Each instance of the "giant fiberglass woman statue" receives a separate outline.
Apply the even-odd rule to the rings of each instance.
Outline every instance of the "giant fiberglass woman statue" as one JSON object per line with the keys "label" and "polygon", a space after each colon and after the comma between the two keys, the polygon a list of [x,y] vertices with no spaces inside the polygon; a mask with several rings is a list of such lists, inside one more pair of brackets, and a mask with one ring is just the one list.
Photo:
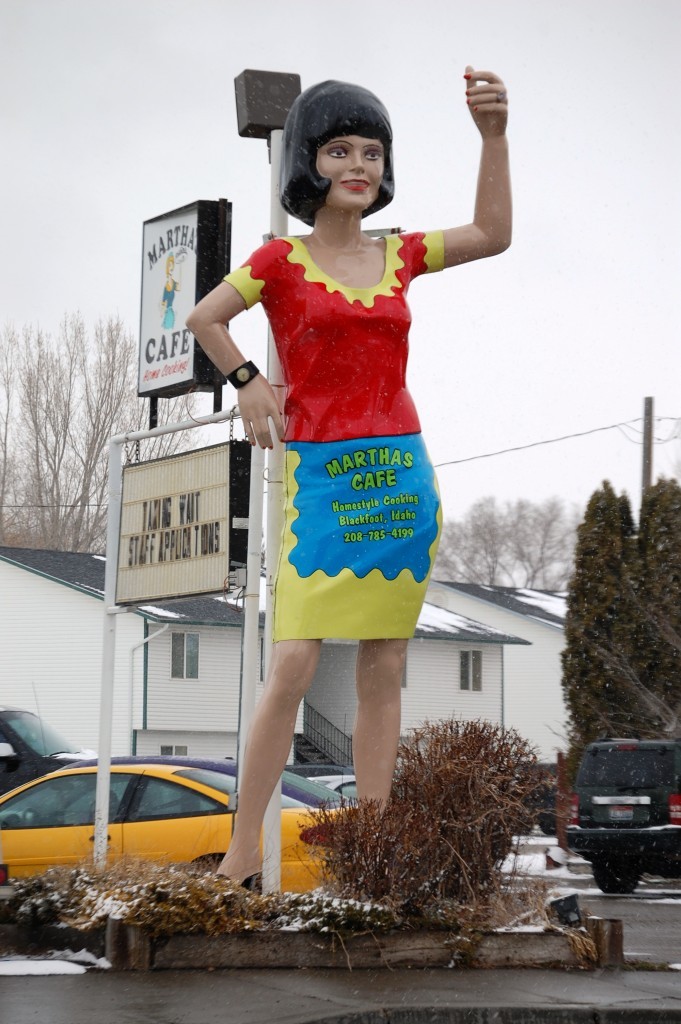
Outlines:
{"label": "giant fiberglass woman statue", "polygon": [[[388,205],[394,194],[391,124],[385,106],[367,89],[332,80],[305,90],[293,104],[282,135],[281,200],[287,211],[313,228],[304,238],[278,238],[265,244],[196,306],[187,322],[205,351],[236,387],[245,431],[250,443],[272,448],[272,428],[285,445],[285,526],[275,585],[274,648],[269,676],[250,731],[241,780],[237,829],[219,872],[244,884],[260,870],[259,838],[265,809],[290,750],[298,706],[313,679],[323,637],[359,640],[356,672],[358,708],[352,740],[358,796],[383,802],[389,797],[400,732],[400,694],[408,639],[413,635],[437,548],[441,519],[437,486],[420,431],[419,418],[405,383],[410,315],[405,296],[413,278],[505,251],[511,240],[511,200],[506,137],[507,93],[498,75],[466,68],[466,101],[483,139],[473,222],[450,229],[373,238],[362,232],[362,218]],[[271,385],[241,351],[225,326],[257,302],[262,302],[272,329],[285,379],[285,402],[281,413]],[[434,389],[452,369],[433,366]],[[424,174],[436,163],[427,152],[423,158]],[[432,186],[448,190],[442,172]],[[414,359],[429,359],[428,351],[413,353]]]}

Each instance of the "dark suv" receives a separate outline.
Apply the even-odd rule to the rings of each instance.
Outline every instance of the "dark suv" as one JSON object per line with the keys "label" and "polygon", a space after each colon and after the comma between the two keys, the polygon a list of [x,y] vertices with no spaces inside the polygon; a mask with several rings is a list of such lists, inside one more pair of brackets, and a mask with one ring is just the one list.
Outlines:
{"label": "dark suv", "polygon": [[0,795],[27,782],[61,768],[79,756],[92,756],[93,751],[85,751],[62,736],[53,728],[33,713],[19,708],[0,705]]}
{"label": "dark suv", "polygon": [[568,848],[591,861],[595,882],[606,893],[632,893],[644,872],[670,878],[681,878],[681,740],[608,739],[590,744],[585,750],[574,787],[571,822],[567,829]]}

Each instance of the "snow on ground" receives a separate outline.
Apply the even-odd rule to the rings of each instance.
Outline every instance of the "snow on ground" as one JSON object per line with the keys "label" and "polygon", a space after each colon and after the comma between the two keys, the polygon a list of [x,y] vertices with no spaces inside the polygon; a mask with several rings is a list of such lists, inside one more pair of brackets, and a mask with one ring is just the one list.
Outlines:
{"label": "snow on ground", "polygon": [[83,949],[77,952],[68,949],[59,951],[52,951],[36,958],[17,956],[0,957],[0,976],[49,975],[76,975],[86,973],[88,967],[107,969],[111,966],[109,961],[104,958],[97,958],[87,950]]}
{"label": "snow on ground", "polygon": [[32,960],[16,958],[11,958],[6,960],[0,960],[0,976],[50,975],[73,975],[86,973],[86,967],[66,961],[48,960]]}

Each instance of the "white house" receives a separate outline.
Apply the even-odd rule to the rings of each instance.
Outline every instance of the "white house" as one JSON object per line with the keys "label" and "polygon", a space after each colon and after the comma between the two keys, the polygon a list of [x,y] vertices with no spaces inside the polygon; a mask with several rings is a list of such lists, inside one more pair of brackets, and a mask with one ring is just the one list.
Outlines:
{"label": "white house", "polygon": [[511,633],[526,640],[532,646],[508,645],[503,647],[504,711],[504,725],[515,729],[537,747],[541,760],[555,762],[557,750],[567,750],[566,728],[567,714],[561,683],[561,653],[564,647],[565,593],[437,581],[430,581],[426,600],[439,607],[467,616],[478,618],[498,630]]}
{"label": "white house", "polygon": [[[118,615],[112,729],[113,754],[186,754],[190,756],[236,756],[243,616],[236,603],[219,595],[148,604]],[[91,554],[0,547],[0,702],[34,710],[72,740],[92,749],[98,747],[105,559]],[[504,719],[504,649],[528,641],[457,613],[425,604],[415,637],[409,644],[403,695],[403,731],[430,719],[442,717],[484,718],[500,724]],[[316,677],[299,715],[295,751],[300,760],[321,749],[328,759],[348,759],[356,703],[354,681],[355,643],[326,640]]]}

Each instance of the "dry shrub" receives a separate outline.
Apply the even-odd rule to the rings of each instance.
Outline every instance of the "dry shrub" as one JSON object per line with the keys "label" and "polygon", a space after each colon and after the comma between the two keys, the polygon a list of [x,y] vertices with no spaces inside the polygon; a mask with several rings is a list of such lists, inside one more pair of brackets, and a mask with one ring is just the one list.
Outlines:
{"label": "dry shrub", "polygon": [[542,781],[534,749],[515,732],[483,721],[444,720],[425,724],[401,744],[392,795],[385,809],[368,800],[323,813],[324,857],[326,872],[343,894],[358,899],[388,899],[407,913],[433,913],[434,906],[486,904],[502,887],[501,864],[511,851],[514,837],[528,829],[527,799]]}

